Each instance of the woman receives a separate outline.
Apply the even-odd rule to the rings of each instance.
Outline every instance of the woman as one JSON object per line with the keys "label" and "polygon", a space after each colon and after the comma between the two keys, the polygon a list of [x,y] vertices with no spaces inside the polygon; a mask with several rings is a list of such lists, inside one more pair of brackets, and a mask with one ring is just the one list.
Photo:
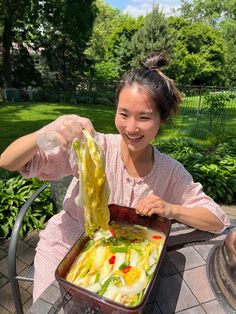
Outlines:
{"label": "woman", "polygon": [[163,74],[161,67],[165,65],[167,61],[164,54],[152,54],[145,59],[140,67],[123,76],[117,90],[117,105],[115,123],[119,134],[105,134],[97,133],[88,119],[73,115],[63,116],[38,131],[20,138],[11,144],[1,155],[0,166],[11,171],[20,171],[24,177],[38,176],[43,179],[55,179],[70,175],[74,176],[64,201],[64,210],[50,219],[45,229],[40,234],[40,238],[35,259],[35,276],[33,296],[35,300],[54,279],[54,273],[57,266],[84,229],[83,210],[75,203],[75,199],[79,193],[79,178],[77,166],[71,144],[75,138],[82,138],[82,128],[86,128],[95,137],[103,152],[106,164],[106,174],[110,190],[109,203],[132,207],[136,210],[137,214],[150,216],[155,213],[165,217],[171,218],[197,229],[219,233],[229,226],[229,222],[225,214],[219,206],[202,191],[202,186],[198,183],[194,183],[192,177],[179,162],[161,153],[150,144],[158,133],[160,127],[176,111],[181,99],[180,94],[173,81]]}

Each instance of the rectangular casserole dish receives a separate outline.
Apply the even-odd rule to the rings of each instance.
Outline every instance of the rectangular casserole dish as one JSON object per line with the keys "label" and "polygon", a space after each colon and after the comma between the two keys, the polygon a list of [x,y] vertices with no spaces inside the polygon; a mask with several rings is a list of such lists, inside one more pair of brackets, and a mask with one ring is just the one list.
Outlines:
{"label": "rectangular casserole dish", "polygon": [[84,288],[75,285],[69,282],[65,279],[74,261],[79,254],[89,238],[84,234],[79,238],[59,265],[56,270],[55,275],[56,278],[59,283],[63,304],[64,312],[70,314],[77,313],[86,314],[139,314],[143,313],[145,305],[152,288],[157,280],[157,274],[164,256],[166,249],[166,243],[169,235],[171,224],[169,219],[155,215],[151,217],[141,216],[136,214],[134,209],[113,204],[109,205],[110,215],[110,220],[120,221],[141,225],[159,232],[164,233],[165,237],[162,250],[152,278],[147,287],[141,302],[137,306],[133,307],[126,306],[92,292]]}

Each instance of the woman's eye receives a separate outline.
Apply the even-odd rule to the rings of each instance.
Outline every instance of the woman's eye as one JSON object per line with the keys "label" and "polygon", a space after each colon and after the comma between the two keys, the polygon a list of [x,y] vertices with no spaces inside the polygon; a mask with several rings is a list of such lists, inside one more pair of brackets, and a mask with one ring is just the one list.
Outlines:
{"label": "woman's eye", "polygon": [[142,120],[149,120],[150,118],[151,117],[144,116],[139,118]]}
{"label": "woman's eye", "polygon": [[123,112],[119,113],[122,117],[127,117],[129,116],[125,113],[121,113]]}

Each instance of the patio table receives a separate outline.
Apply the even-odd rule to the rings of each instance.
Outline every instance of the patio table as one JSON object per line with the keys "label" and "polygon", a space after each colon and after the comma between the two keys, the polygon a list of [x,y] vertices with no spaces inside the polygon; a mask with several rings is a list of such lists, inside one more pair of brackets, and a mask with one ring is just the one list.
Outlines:
{"label": "patio table", "polygon": [[[217,235],[193,229],[185,225],[173,221],[167,244],[167,251],[161,265],[159,272],[159,278],[150,295],[145,310],[145,314],[171,314],[175,313],[184,314],[227,314],[217,299],[208,281],[206,264],[208,255],[212,247],[224,239],[230,230],[228,228],[223,234]],[[62,301],[59,286],[56,279],[43,293],[30,308],[27,312],[27,314],[63,313]],[[87,309],[86,314],[95,313],[94,311]]]}

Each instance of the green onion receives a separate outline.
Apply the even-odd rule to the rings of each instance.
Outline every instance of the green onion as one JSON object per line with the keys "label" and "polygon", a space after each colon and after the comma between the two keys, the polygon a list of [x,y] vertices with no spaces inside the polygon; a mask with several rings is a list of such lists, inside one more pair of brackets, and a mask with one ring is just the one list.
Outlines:
{"label": "green onion", "polygon": [[129,266],[129,263],[125,262],[124,262],[119,266],[119,270],[123,270],[125,267]]}
{"label": "green onion", "polygon": [[139,229],[143,230],[147,230],[148,228],[144,226],[136,224],[134,224],[133,227]]}

